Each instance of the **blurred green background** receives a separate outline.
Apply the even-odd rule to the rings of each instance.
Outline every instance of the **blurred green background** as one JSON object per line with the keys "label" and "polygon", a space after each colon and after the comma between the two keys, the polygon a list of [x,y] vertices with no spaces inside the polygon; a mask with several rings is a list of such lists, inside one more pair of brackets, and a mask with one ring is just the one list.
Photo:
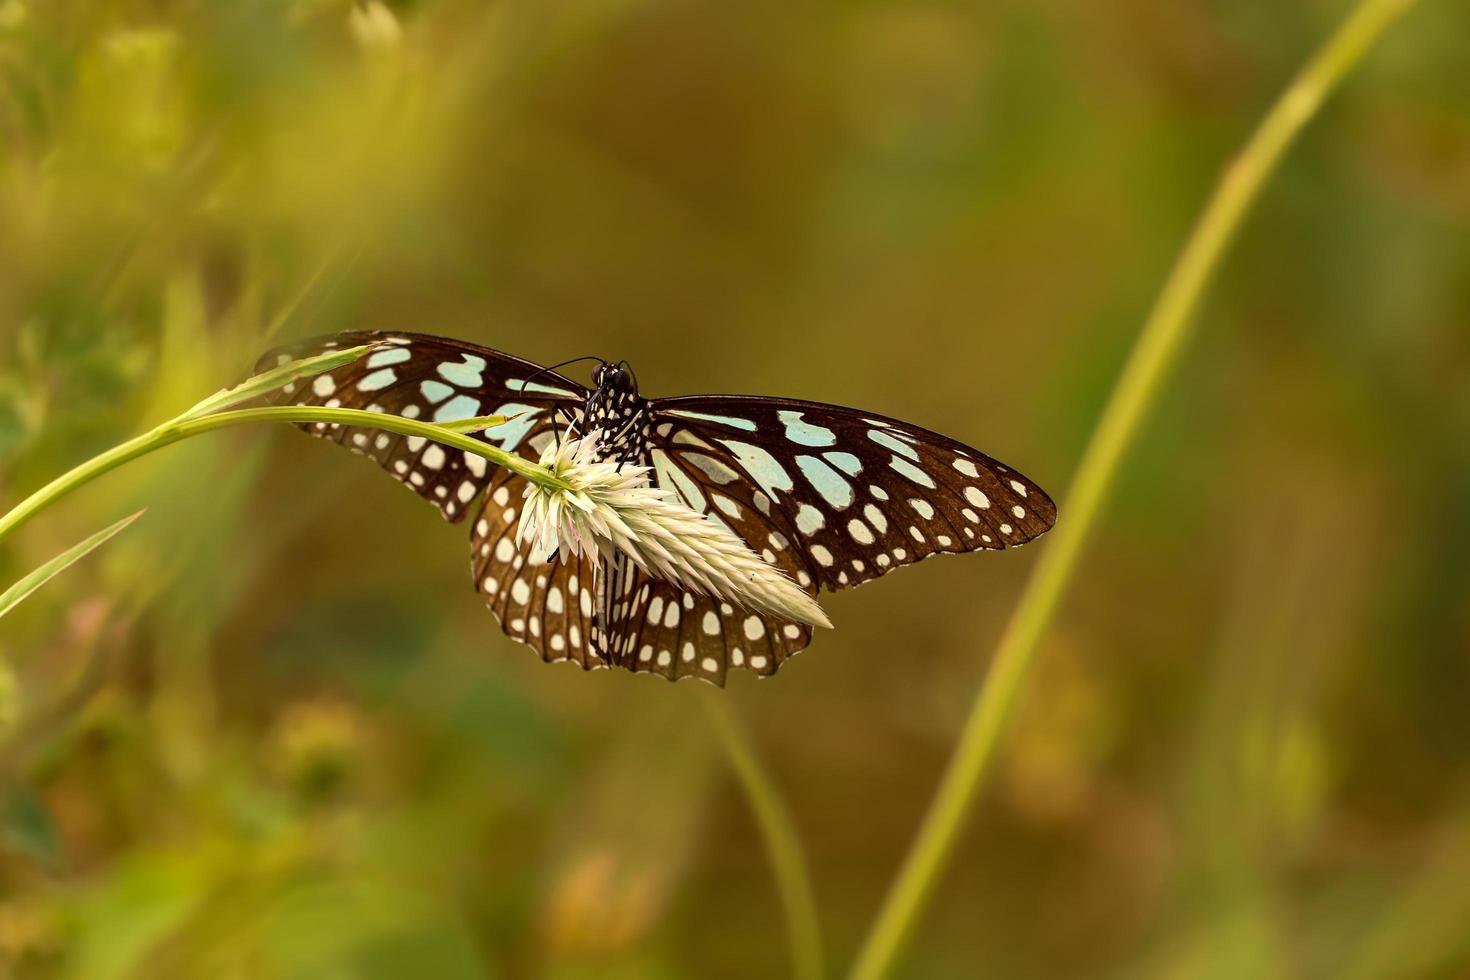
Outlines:
{"label": "blurred green background", "polygon": [[[633,362],[647,394],[747,391],[836,401],[914,420],[997,454],[1061,496],[1130,341],[1217,172],[1295,69],[1349,8],[1343,0],[984,0],[968,3],[454,0],[354,7],[344,2],[0,0],[0,504],[241,376],[273,341],[346,329],[405,329],[464,337],[548,363],[589,352]],[[1295,148],[1239,241],[1046,645],[1016,730],[903,968],[906,977],[1450,977],[1470,974],[1470,12],[1460,0],[1426,0],[1376,51]],[[0,641],[0,977],[757,977],[787,972],[786,936],[760,837],[691,685],[548,665],[504,637],[468,582],[466,536],[368,464],[281,427],[212,434],[117,471],[29,525],[0,550],[3,583],[136,507],[146,518],[5,619]],[[786,794],[809,850],[830,957],[848,960],[899,862],[1035,550],[932,562],[824,603],[839,627],[769,683],[739,675],[727,692]]]}

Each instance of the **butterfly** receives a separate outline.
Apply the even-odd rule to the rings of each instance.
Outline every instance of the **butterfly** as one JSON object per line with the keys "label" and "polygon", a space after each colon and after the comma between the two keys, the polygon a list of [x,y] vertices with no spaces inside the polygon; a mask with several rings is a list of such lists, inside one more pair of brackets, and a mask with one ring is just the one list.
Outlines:
{"label": "butterfly", "polygon": [[[275,403],[350,407],[440,423],[494,413],[509,420],[474,436],[535,461],[559,434],[602,432],[601,458],[650,468],[650,480],[734,535],[810,594],[856,586],[933,555],[1010,548],[1032,540],[1053,526],[1057,509],[1046,493],[1023,475],[958,441],[889,417],[826,404],[772,397],[716,395],[645,399],[627,362],[596,364],[590,389],[564,375],[512,355],[458,340],[397,332],[354,332],[306,341],[265,354],[259,369],[339,348],[377,344],[372,353],[336,370],[285,386],[270,397]],[[474,584],[508,636],[534,648],[545,661],[571,660],[586,669],[618,667],[675,679],[695,676],[722,686],[729,670],[738,668],[769,676],[811,642],[812,627],[751,612],[650,576],[628,559],[584,555],[565,561],[534,555],[517,537],[517,518],[527,481],[475,454],[380,430],[319,422],[300,427],[368,457],[436,506],[450,522],[470,521]]]}

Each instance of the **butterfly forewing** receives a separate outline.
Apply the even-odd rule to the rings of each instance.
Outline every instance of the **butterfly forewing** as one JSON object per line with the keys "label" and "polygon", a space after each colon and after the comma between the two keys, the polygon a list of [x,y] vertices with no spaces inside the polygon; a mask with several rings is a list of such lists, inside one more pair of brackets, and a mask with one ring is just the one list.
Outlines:
{"label": "butterfly forewing", "polygon": [[[475,437],[534,459],[551,438],[551,412],[559,410],[562,418],[579,416],[587,393],[583,386],[522,359],[475,345],[423,335],[375,332],[338,334],[274,350],[260,360],[258,371],[335,348],[377,344],[376,350],[342,368],[288,385],[270,396],[274,403],[356,408],[438,423],[484,415],[510,416],[506,424],[478,433]],[[491,468],[482,457],[444,447],[420,438],[332,423],[304,423],[300,427],[312,435],[336,441],[370,458],[438,507],[447,520],[458,522],[473,510],[473,500],[485,486]]]}
{"label": "butterfly forewing", "polygon": [[659,400],[654,406],[651,455],[661,482],[676,488],[690,482],[714,501],[711,510],[766,559],[785,568],[805,587],[809,578],[832,590],[859,584],[934,554],[1015,547],[1048,530],[1055,521],[1055,505],[1035,483],[978,451],[936,433],[883,416],[812,402],[735,396],[706,396]]}

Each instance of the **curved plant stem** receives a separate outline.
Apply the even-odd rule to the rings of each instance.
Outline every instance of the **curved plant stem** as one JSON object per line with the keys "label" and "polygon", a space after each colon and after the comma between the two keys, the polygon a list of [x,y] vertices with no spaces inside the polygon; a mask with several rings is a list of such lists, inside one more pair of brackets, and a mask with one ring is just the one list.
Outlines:
{"label": "curved plant stem", "polygon": [[1179,354],[1206,286],[1260,190],[1301,128],[1389,25],[1413,6],[1416,0],[1363,0],[1281,95],[1238,156],[1230,163],[1174,266],[1140,334],[1082,458],[1063,512],[1010,620],[927,813],[851,972],[853,980],[876,980],[889,973],[934,888],[1022,690],[1041,637],[1052,618],[1115,479],[1118,467]]}
{"label": "curved plant stem", "polygon": [[[186,438],[225,427],[260,422],[322,422],[375,428],[423,438],[476,454],[536,482],[561,490],[567,488],[544,468],[520,456],[468,436],[448,426],[427,423],[387,414],[350,409],[306,406],[281,406],[235,410],[197,417],[181,416],[100,454],[50,482],[0,518],[0,540],[42,509],[79,487],[129,461]],[[478,421],[487,427],[503,420],[487,417]]]}
{"label": "curved plant stem", "polygon": [[824,976],[823,955],[816,904],[808,866],[796,828],[773,780],[762,764],[742,723],[720,692],[708,691],[702,700],[711,723],[719,736],[731,767],[739,781],[756,819],[768,853],[785,917],[793,964],[793,976],[799,980],[820,980]]}

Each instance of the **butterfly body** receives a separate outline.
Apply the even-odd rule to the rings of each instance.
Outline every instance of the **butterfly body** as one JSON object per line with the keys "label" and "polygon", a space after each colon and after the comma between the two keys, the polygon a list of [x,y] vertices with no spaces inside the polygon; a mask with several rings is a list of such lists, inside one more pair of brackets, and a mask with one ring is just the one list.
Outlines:
{"label": "butterfly body", "polygon": [[647,465],[651,419],[650,402],[639,395],[635,378],[623,364],[615,365],[600,362],[593,372],[594,389],[586,397],[582,422],[576,427],[583,435],[596,431],[600,433],[600,458],[638,465]]}
{"label": "butterfly body", "polygon": [[[855,586],[935,554],[1004,549],[1023,544],[1052,527],[1056,511],[1051,499],[1028,478],[962,443],[896,419],[832,405],[781,398],[720,395],[645,399],[626,364],[598,363],[591,388],[512,355],[455,340],[403,333],[352,333],[295,344],[262,358],[263,367],[336,347],[378,343],[374,352],[352,364],[277,392],[275,402],[355,407],[441,422],[480,415],[503,414],[509,421],[475,436],[534,460],[559,436],[600,432],[601,458],[650,468],[649,479],[733,534],[810,594]],[[534,648],[548,661],[571,660],[588,669],[616,666],[675,679],[693,676],[722,685],[730,668],[768,675],[811,642],[811,627],[744,610],[649,576],[627,560],[582,557],[565,563],[534,555],[517,538],[517,520],[527,481],[474,455],[375,430],[311,422],[302,428],[368,456],[457,522],[473,517],[471,540],[475,584],[509,636]]]}

